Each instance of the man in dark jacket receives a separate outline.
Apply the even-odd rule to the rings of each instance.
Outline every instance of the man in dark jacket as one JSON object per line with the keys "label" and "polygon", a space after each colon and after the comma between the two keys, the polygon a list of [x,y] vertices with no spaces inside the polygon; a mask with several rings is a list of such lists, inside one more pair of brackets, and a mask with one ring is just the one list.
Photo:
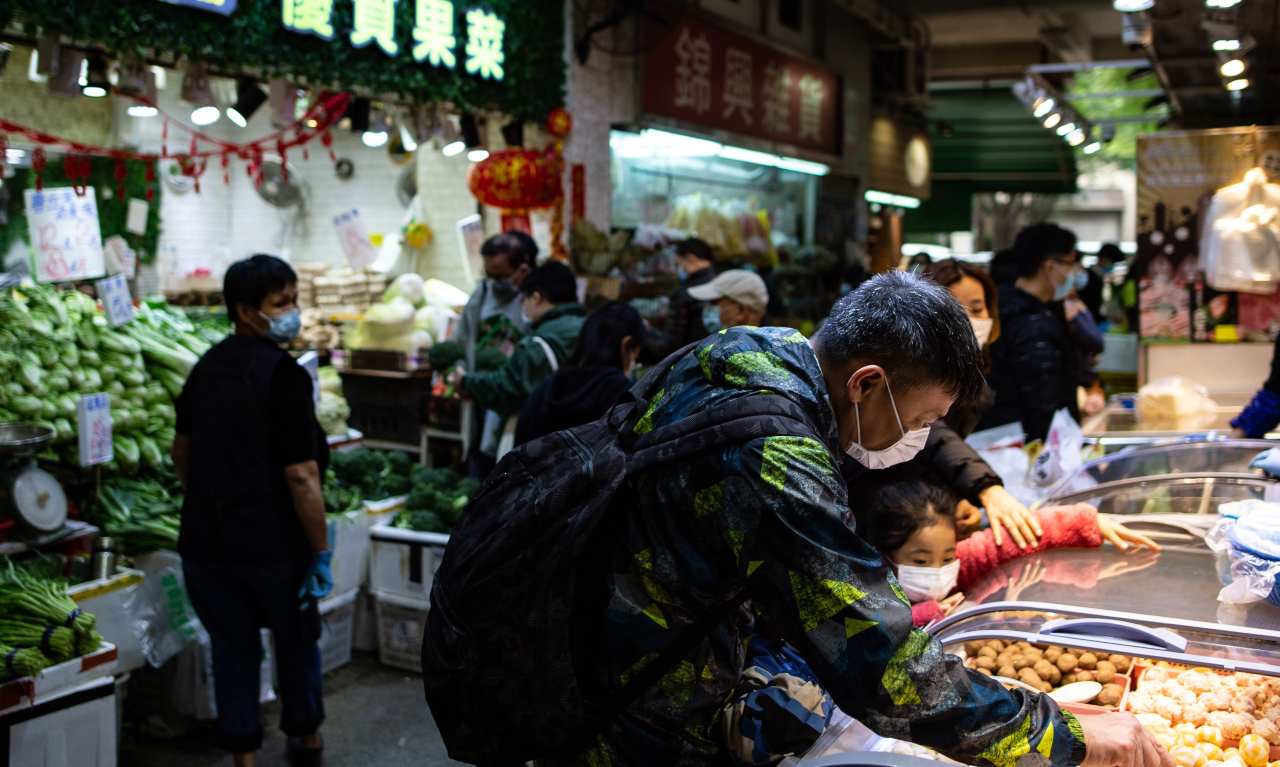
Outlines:
{"label": "man in dark jacket", "polygon": [[1001,337],[991,346],[992,370],[990,383],[996,394],[995,403],[984,419],[983,428],[1019,421],[1029,441],[1047,436],[1054,413],[1065,406],[1074,418],[1079,418],[1076,396],[1078,358],[1064,317],[1062,302],[1073,289],[1079,268],[1075,234],[1049,222],[1028,226],[1018,234],[1014,248],[1017,279],[1013,284],[1000,286],[999,299]]}
{"label": "man in dark jacket", "polygon": [[647,337],[641,359],[647,364],[658,362],[671,353],[694,341],[706,337],[708,331],[703,322],[702,313],[706,303],[689,296],[689,289],[709,283],[716,275],[711,247],[705,242],[696,238],[688,238],[677,245],[677,261],[682,285],[670,294],[666,325],[661,331],[651,330]]}

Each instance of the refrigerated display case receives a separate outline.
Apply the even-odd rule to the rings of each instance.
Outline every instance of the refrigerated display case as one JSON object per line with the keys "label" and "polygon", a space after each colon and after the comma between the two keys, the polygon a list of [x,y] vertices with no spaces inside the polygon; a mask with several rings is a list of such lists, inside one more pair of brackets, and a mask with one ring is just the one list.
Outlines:
{"label": "refrigerated display case", "polygon": [[1056,497],[1119,481],[1177,475],[1238,475],[1243,478],[1265,478],[1260,470],[1250,468],[1249,463],[1261,452],[1275,446],[1271,441],[1245,439],[1186,439],[1139,446],[1131,446],[1086,463],[1075,473],[1055,486],[1049,496]]}
{"label": "refrigerated display case", "polygon": [[[1237,416],[1250,401],[1252,394],[1227,394],[1217,393],[1213,395],[1217,406],[1211,419],[1201,422],[1197,429],[1179,430],[1152,428],[1138,420],[1136,405],[1137,393],[1114,394],[1102,412],[1084,421],[1081,426],[1088,444],[1101,444],[1105,450],[1112,451],[1131,446],[1147,445],[1194,436],[1208,438],[1229,436],[1232,429],[1230,421]],[[1280,431],[1266,435],[1268,439],[1280,439]]]}
{"label": "refrigerated display case", "polygon": [[1274,495],[1280,485],[1274,480],[1261,475],[1227,472],[1204,472],[1196,474],[1165,474],[1116,480],[1095,486],[1067,487],[1053,493],[1045,505],[1084,503],[1094,506],[1102,513],[1124,515],[1178,515],[1184,517],[1203,517],[1203,522],[1213,520],[1218,507],[1222,503],[1252,499],[1268,500],[1268,490]]}

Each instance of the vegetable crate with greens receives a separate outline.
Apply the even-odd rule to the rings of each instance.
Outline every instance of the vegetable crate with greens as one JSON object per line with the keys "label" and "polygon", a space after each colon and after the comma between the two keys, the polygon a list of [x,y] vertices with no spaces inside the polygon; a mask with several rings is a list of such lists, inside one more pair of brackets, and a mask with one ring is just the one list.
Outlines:
{"label": "vegetable crate with greens", "polygon": [[476,480],[464,478],[449,469],[430,469],[415,465],[411,471],[412,486],[404,509],[399,512],[392,523],[393,527],[421,532],[447,533],[456,525],[479,484]]}
{"label": "vegetable crate with greens", "polygon": [[121,543],[126,554],[133,555],[161,549],[177,549],[182,501],[181,489],[174,474],[156,472],[154,477],[111,477],[103,480],[98,493],[97,502],[86,514],[87,520],[100,527],[105,533]]}
{"label": "vegetable crate with greens", "polygon": [[0,622],[0,681],[17,677],[32,676],[50,666],[97,650],[102,643],[102,636],[95,630],[96,620],[92,614],[82,611],[68,595],[66,582],[30,572],[9,562],[6,569],[0,571]]}
{"label": "vegetable crate with greens", "polygon": [[64,290],[41,285],[25,284],[0,292],[0,382],[0,421],[29,421],[52,428],[55,434],[54,445],[43,457],[78,464],[75,423],[80,395],[103,392],[110,396],[114,460],[107,468],[131,473],[142,467],[158,468],[165,465],[175,419],[173,400],[177,397],[198,357],[225,334],[224,330],[208,324],[197,327],[181,313],[164,307],[155,308],[142,304],[134,321],[112,329],[92,298],[76,290]]}

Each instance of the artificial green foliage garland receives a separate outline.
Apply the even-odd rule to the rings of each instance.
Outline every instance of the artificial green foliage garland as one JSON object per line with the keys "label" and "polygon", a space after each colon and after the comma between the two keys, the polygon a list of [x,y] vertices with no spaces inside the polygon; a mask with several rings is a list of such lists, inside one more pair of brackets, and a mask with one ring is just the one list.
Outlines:
{"label": "artificial green foliage garland", "polygon": [[[358,49],[350,44],[354,0],[332,0],[332,22],[336,37],[329,41],[285,29],[281,21],[281,0],[239,0],[237,9],[228,17],[154,0],[107,2],[100,0],[10,0],[0,4],[0,28],[18,20],[27,36],[54,31],[64,40],[96,44],[116,55],[170,52],[189,56],[230,74],[246,69],[296,79],[318,87],[336,87],[382,96],[399,95],[406,103],[450,102],[462,110],[495,109],[522,119],[541,123],[552,109],[562,104],[565,78],[563,2],[557,0],[455,0],[456,67],[450,70],[412,60],[415,0],[397,0],[395,34],[401,52],[393,60],[373,45]],[[467,74],[464,69],[466,28],[465,10],[475,7],[489,10],[505,20],[505,79],[498,82]]]}

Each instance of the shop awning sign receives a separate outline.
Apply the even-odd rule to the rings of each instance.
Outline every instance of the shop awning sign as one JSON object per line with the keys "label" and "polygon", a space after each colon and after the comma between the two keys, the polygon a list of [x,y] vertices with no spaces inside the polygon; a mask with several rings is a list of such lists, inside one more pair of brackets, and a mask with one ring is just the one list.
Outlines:
{"label": "shop awning sign", "polygon": [[809,61],[717,27],[697,17],[685,16],[670,24],[659,42],[645,54],[643,106],[647,113],[775,142],[784,143],[829,154],[840,154],[839,118],[841,93],[837,76]]}
{"label": "shop awning sign", "polygon": [[162,0],[174,5],[179,5],[203,10],[226,16],[230,15],[236,10],[237,6],[238,0]]}
{"label": "shop awning sign", "polygon": [[[352,27],[346,35],[351,46],[362,49],[372,44],[389,57],[411,54],[415,61],[439,68],[457,69],[460,65],[466,73],[480,78],[500,81],[504,79],[505,55],[504,50],[505,20],[484,8],[467,8],[463,17],[464,25],[458,25],[458,11],[452,0],[353,0]],[[282,24],[291,31],[331,40],[338,36],[333,23],[334,0],[282,0]],[[414,3],[414,23],[412,29],[412,46],[405,50],[397,40],[396,1]]]}

